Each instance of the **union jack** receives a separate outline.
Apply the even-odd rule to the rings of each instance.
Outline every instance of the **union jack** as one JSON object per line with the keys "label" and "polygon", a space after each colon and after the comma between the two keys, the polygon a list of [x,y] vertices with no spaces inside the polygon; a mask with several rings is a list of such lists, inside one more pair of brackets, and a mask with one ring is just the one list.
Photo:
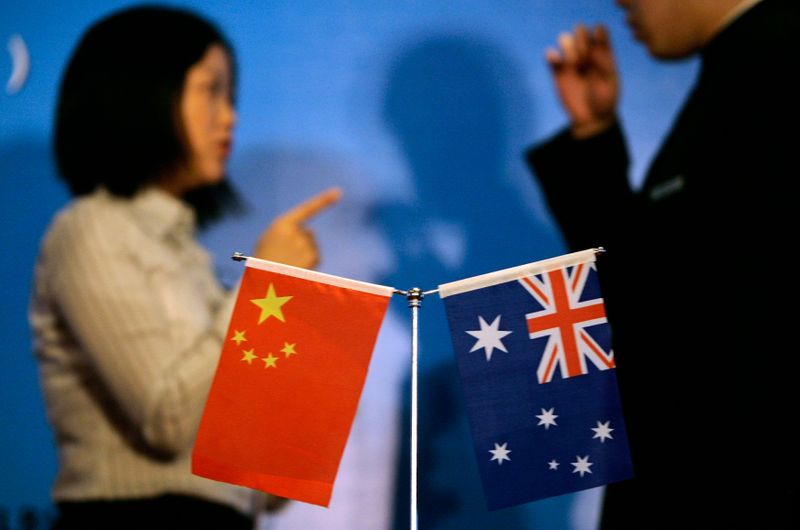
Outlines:
{"label": "union jack", "polygon": [[552,381],[556,368],[560,369],[561,378],[566,378],[587,374],[587,359],[601,371],[616,367],[612,348],[606,352],[588,332],[585,328],[607,323],[603,300],[599,297],[587,300],[581,300],[591,270],[595,270],[594,263],[583,263],[576,265],[522,278],[518,280],[543,308],[526,315],[530,339],[549,337],[537,370],[538,383],[546,383]]}

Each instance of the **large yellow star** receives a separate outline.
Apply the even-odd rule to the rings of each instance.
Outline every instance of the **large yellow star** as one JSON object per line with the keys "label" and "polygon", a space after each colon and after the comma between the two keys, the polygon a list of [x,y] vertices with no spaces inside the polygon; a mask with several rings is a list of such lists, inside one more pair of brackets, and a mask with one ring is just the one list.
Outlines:
{"label": "large yellow star", "polygon": [[289,344],[288,342],[284,342],[284,346],[280,351],[284,353],[285,353],[285,357],[288,358],[292,355],[297,354],[295,350],[296,343]]}
{"label": "large yellow star", "polygon": [[266,320],[271,316],[273,316],[282,322],[285,322],[281,307],[291,299],[294,297],[290,296],[286,296],[280,297],[276,295],[274,287],[272,283],[270,283],[265,297],[260,299],[253,299],[249,301],[261,308],[258,324],[260,324]]}
{"label": "large yellow star", "polygon": [[245,361],[249,364],[252,364],[252,360],[258,358],[254,353],[254,349],[249,349],[251,350],[243,350],[243,352],[244,356],[242,357],[241,361]]}
{"label": "large yellow star", "polygon": [[236,343],[238,347],[243,341],[247,341],[247,338],[245,336],[245,331],[242,331],[234,330],[234,336],[229,340],[237,342]]}
{"label": "large yellow star", "polygon": [[269,352],[268,357],[262,359],[265,363],[265,368],[267,368],[271,367],[275,368],[277,367],[277,363],[278,357],[273,356],[273,354]]}

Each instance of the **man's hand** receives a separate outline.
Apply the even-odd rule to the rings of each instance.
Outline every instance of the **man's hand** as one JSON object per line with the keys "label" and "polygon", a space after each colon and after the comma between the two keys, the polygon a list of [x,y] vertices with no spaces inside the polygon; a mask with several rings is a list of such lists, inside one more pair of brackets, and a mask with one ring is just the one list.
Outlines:
{"label": "man's hand", "polygon": [[602,25],[591,29],[579,24],[573,33],[566,32],[559,35],[557,48],[549,48],[546,52],[546,57],[551,69],[559,96],[571,122],[571,130],[574,137],[585,138],[601,132],[611,126],[616,120],[616,110],[619,94],[619,80],[607,30]]}

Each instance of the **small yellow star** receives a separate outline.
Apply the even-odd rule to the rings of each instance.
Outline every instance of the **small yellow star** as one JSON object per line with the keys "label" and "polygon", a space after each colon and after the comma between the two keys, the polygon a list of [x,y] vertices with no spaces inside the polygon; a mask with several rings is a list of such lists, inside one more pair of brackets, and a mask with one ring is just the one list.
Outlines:
{"label": "small yellow star", "polygon": [[276,295],[274,287],[272,283],[270,283],[265,297],[260,299],[253,299],[249,301],[261,308],[261,313],[259,317],[258,324],[260,324],[266,320],[271,316],[273,316],[282,322],[285,322],[281,307],[294,297],[290,296],[284,296],[280,297]]}
{"label": "small yellow star", "polygon": [[237,346],[239,346],[243,341],[247,341],[247,338],[245,336],[245,331],[242,331],[234,330],[234,336],[229,340],[235,341]]}
{"label": "small yellow star", "polygon": [[297,354],[295,350],[296,343],[289,344],[288,342],[284,342],[284,346],[280,351],[284,353],[285,353],[285,357],[288,358],[292,355]]}
{"label": "small yellow star", "polygon": [[249,364],[252,364],[252,360],[258,358],[254,353],[254,349],[249,349],[251,350],[243,350],[243,352],[244,356],[242,357],[241,361],[245,361]]}
{"label": "small yellow star", "polygon": [[277,362],[278,358],[272,355],[274,354],[270,353],[269,352],[268,357],[262,359],[265,363],[265,368],[267,368],[271,367],[276,368],[277,366]]}

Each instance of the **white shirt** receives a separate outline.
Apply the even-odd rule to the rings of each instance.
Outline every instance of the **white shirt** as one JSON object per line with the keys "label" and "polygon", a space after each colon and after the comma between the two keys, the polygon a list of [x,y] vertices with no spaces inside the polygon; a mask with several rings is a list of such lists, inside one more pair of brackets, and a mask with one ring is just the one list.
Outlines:
{"label": "white shirt", "polygon": [[207,254],[194,239],[195,224],[193,212],[179,200],[155,188],[148,188],[130,199],[116,197],[103,190],[75,200],[56,216],[44,239],[37,262],[30,315],[48,417],[54,429],[59,453],[59,470],[52,493],[57,501],[141,498],[167,493],[194,495],[228,505],[247,513],[251,507],[252,491],[195,476],[190,473],[191,449],[225,335],[233,303],[233,294],[224,292],[213,275]]}

